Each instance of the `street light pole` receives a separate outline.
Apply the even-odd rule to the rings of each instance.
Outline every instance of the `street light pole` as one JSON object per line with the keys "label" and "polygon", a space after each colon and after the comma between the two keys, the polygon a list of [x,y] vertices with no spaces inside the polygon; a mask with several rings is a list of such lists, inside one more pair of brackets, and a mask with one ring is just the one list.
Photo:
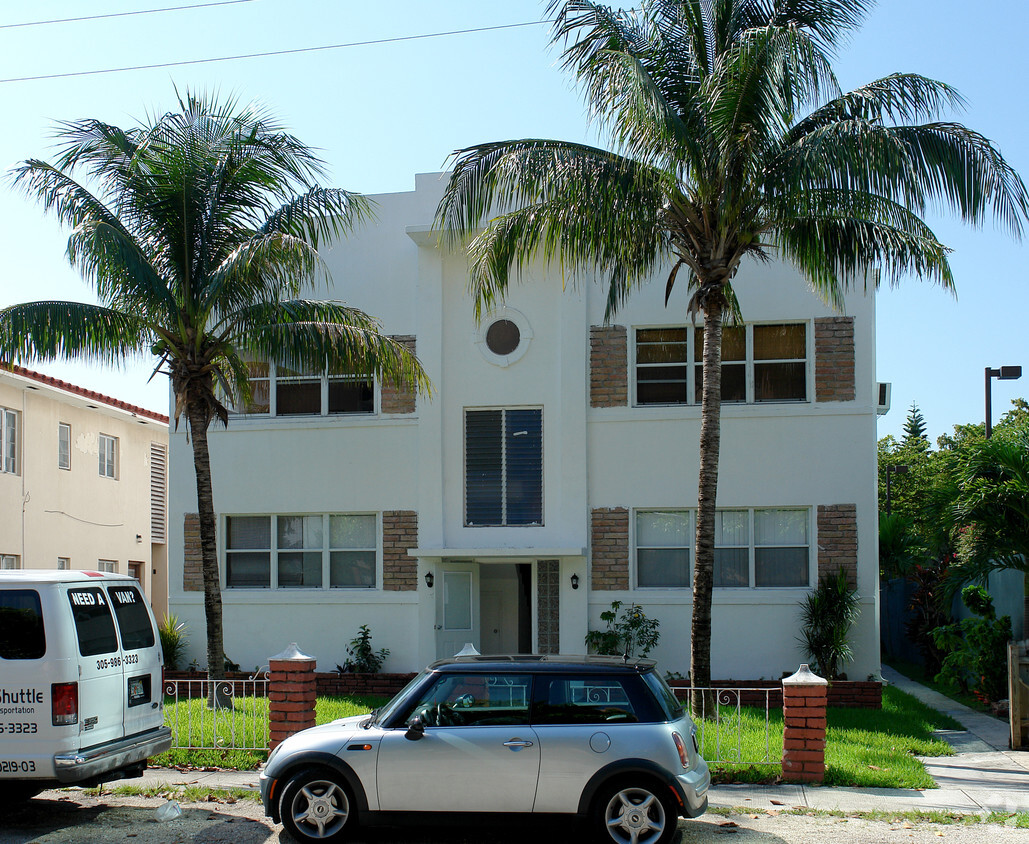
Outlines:
{"label": "street light pole", "polygon": [[992,432],[992,379],[1005,380],[1018,380],[1022,375],[1022,366],[1003,366],[999,368],[985,367],[985,437],[989,439]]}

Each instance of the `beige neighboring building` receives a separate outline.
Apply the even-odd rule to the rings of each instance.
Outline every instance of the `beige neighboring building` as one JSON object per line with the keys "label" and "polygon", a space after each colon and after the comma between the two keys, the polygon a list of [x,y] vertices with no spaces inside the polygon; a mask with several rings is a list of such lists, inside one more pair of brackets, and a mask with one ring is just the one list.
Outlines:
{"label": "beige neighboring building", "polygon": [[167,611],[167,548],[166,544],[168,417],[18,366],[2,365],[0,369],[0,432],[3,438],[0,459],[0,564],[1,568],[103,570],[130,574],[140,581],[160,620]]}

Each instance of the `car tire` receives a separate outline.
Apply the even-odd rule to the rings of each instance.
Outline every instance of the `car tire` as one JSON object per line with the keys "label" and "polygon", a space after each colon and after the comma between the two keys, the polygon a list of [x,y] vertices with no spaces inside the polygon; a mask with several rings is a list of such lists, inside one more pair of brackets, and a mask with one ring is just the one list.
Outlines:
{"label": "car tire", "polygon": [[593,804],[592,820],[597,839],[605,844],[669,844],[678,827],[678,813],[667,787],[652,779],[642,777],[619,780],[602,788]]}
{"label": "car tire", "polygon": [[357,825],[357,808],[350,787],[335,773],[323,768],[308,768],[300,771],[288,781],[283,791],[279,806],[281,821],[286,831],[298,842],[336,842],[344,840]]}

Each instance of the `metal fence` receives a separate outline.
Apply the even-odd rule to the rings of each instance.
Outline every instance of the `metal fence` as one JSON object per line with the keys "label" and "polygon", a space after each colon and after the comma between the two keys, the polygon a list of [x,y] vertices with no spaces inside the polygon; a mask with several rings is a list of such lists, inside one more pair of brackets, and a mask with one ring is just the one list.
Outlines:
{"label": "metal fence", "polygon": [[269,678],[266,668],[243,680],[182,679],[166,681],[164,688],[165,706],[165,725],[171,728],[173,735],[172,749],[267,750],[269,742],[268,690]]}
{"label": "metal fence", "polygon": [[[774,738],[771,730],[770,717],[772,695],[780,695],[781,690],[772,688],[685,688],[687,709],[696,726],[702,755],[709,762],[733,764],[774,764],[780,762],[782,747],[781,731],[777,730]],[[700,712],[694,712],[692,691],[704,692]]]}

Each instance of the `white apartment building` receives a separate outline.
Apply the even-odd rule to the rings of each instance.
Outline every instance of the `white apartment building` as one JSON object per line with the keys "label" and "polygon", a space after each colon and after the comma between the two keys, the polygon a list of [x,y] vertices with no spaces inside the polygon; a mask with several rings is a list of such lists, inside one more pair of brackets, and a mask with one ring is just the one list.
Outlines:
{"label": "white apartment building", "polygon": [[19,366],[4,365],[0,367],[0,415],[3,448],[0,469],[0,564],[5,568],[100,570],[129,574],[139,579],[159,620],[167,610],[167,551],[166,538],[168,417]]}
{"label": "white apartment building", "polygon": [[[664,304],[664,276],[636,292],[611,325],[604,325],[605,284],[564,278],[560,267],[535,267],[512,289],[505,305],[475,322],[464,254],[442,250],[430,226],[444,183],[436,174],[417,176],[415,191],[378,196],[378,220],[325,252],[335,285],[317,294],[363,308],[414,347],[436,388],[432,398],[415,397],[369,379],[331,377],[268,365],[255,367],[254,405],[210,432],[227,656],[249,669],[295,641],[330,671],[362,624],[370,625],[373,646],[390,648],[386,670],[409,672],[470,642],[483,652],[583,652],[586,630],[601,628],[600,614],[615,601],[638,604],[660,621],[661,641],[654,654],[664,670],[686,673],[689,666],[692,549],[697,490],[700,418],[698,329],[687,318],[685,284]],[[745,325],[725,328],[716,584],[713,602],[713,676],[720,679],[777,678],[806,660],[798,647],[799,605],[823,573],[845,568],[861,594],[861,617],[852,633],[851,679],[879,673],[874,295],[848,295],[845,314],[832,311],[786,266],[747,263],[734,281]],[[191,450],[182,431],[171,435],[170,608],[190,625],[192,655],[204,663],[204,613]]]}

